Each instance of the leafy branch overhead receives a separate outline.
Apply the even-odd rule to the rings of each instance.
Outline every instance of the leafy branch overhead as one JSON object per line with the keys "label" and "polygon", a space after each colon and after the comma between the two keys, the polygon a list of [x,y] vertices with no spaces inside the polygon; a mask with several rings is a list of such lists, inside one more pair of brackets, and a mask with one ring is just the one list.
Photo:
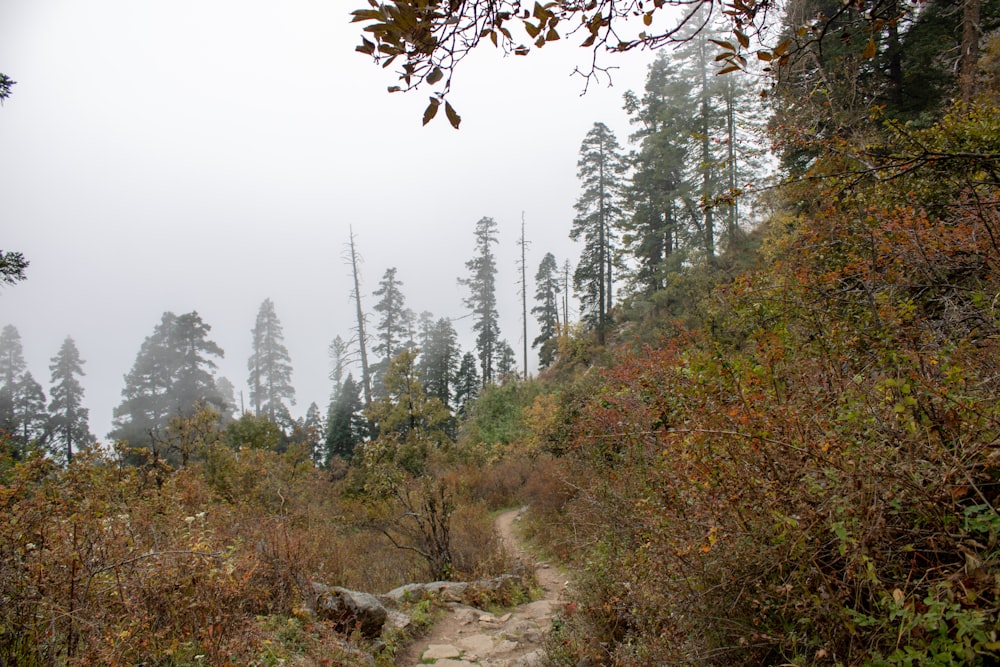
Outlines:
{"label": "leafy branch overhead", "polygon": [[716,58],[720,74],[747,69],[750,54],[768,70],[787,64],[793,56],[824,37],[831,22],[844,12],[862,11],[869,19],[865,58],[875,56],[877,33],[895,19],[892,1],[849,0],[832,16],[818,14],[793,32],[769,43],[768,24],[772,10],[780,9],[776,0],[733,0],[723,3],[700,0],[593,0],[584,3],[567,0],[529,4],[516,0],[368,0],[368,7],[352,11],[352,22],[364,23],[362,40],[355,50],[372,57],[383,69],[397,64],[400,83],[389,87],[389,92],[410,91],[423,85],[435,88],[423,116],[424,125],[435,117],[442,103],[451,126],[458,128],[461,118],[446,100],[457,65],[485,41],[505,54],[526,55],[533,49],[566,37],[579,37],[579,46],[591,50],[589,64],[575,71],[588,82],[609,71],[598,63],[599,54],[656,48],[689,40],[720,16],[732,29],[732,39],[715,41],[720,50]]}

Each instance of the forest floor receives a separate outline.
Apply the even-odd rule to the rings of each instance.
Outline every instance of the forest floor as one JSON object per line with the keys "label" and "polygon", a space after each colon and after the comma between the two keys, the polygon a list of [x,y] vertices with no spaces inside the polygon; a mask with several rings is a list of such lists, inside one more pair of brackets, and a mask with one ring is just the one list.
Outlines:
{"label": "forest floor", "polygon": [[545,653],[543,643],[553,619],[565,606],[566,577],[555,568],[543,562],[536,562],[518,539],[515,525],[523,510],[514,509],[503,513],[496,518],[496,528],[508,551],[525,564],[533,564],[536,579],[542,597],[499,614],[456,603],[448,603],[445,614],[433,627],[430,632],[401,651],[396,660],[397,667],[413,667],[430,664],[440,667],[530,667],[542,664]]}

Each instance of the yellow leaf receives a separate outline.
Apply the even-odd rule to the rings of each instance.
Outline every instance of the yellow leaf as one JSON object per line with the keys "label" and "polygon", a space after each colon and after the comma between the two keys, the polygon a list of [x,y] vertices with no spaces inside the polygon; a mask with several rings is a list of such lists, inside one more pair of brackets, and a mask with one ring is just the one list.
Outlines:
{"label": "yellow leaf", "polygon": [[876,54],[876,45],[873,39],[869,39],[863,54],[863,59],[872,59]]}

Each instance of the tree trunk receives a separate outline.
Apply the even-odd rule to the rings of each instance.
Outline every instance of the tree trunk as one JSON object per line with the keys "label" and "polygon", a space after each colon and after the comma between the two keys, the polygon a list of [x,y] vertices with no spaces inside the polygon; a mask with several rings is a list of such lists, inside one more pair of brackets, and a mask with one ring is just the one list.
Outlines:
{"label": "tree trunk", "polygon": [[961,54],[959,62],[959,91],[962,102],[967,106],[972,102],[976,91],[976,71],[978,63],[979,53],[980,23],[981,0],[964,0],[962,7],[963,11],[962,24]]}
{"label": "tree trunk", "polygon": [[372,402],[371,381],[365,339],[364,316],[361,300],[358,260],[352,228],[349,228],[350,239],[349,244],[349,249],[354,285],[354,292],[356,308],[358,339],[362,369],[362,382],[366,411],[370,410]]}

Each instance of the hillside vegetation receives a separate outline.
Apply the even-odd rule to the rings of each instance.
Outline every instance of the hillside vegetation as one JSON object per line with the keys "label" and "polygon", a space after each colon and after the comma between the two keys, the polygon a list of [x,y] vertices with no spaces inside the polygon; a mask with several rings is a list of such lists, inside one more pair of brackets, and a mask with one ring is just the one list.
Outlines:
{"label": "hillside vegetation", "polygon": [[[389,631],[374,640],[316,618],[306,603],[310,581],[381,593],[406,582],[487,577],[513,568],[493,533],[491,511],[530,503],[529,538],[576,573],[575,595],[548,637],[551,665],[988,665],[1000,663],[1000,186],[999,44],[994,38],[980,60],[980,92],[970,101],[947,103],[938,95],[918,112],[879,104],[881,91],[851,109],[844,91],[816,92],[795,108],[796,123],[777,113],[769,133],[783,162],[783,184],[769,189],[753,230],[732,223],[717,254],[710,210],[733,205],[742,193],[703,199],[684,213],[691,229],[710,230],[682,254],[650,256],[648,280],[611,305],[612,249],[595,245],[589,318],[574,328],[563,323],[543,351],[553,363],[537,379],[493,378],[488,354],[482,391],[454,415],[424,388],[415,350],[404,350],[387,363],[380,396],[363,415],[349,408],[343,424],[365,434],[325,458],[282,434],[261,414],[224,424],[210,408],[172,421],[164,436],[173,456],[167,461],[156,447],[90,448],[61,465],[40,449],[4,457],[0,472],[0,665],[269,665],[390,664],[401,637]],[[414,615],[428,621],[435,601],[422,598]],[[694,202],[695,190],[684,190],[667,203]],[[594,239],[606,240],[604,221],[596,220]]]}

